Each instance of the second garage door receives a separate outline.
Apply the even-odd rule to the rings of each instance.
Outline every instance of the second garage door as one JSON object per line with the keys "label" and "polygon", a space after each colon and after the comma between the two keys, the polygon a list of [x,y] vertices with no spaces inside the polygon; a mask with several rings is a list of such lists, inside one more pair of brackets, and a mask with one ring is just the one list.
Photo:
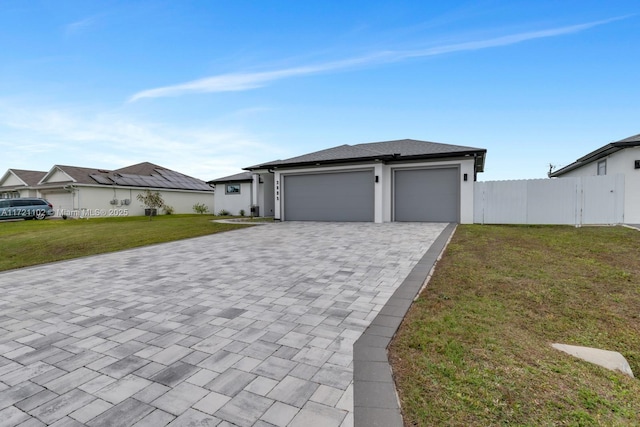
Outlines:
{"label": "second garage door", "polygon": [[286,175],[283,180],[284,204],[284,220],[293,221],[307,220],[312,221],[336,221],[369,222],[374,221],[374,175],[373,170],[293,175]]}
{"label": "second garage door", "polygon": [[439,222],[459,222],[459,191],[460,187],[459,178],[459,170],[455,168],[434,168],[426,169],[395,170],[394,175],[394,221]]}

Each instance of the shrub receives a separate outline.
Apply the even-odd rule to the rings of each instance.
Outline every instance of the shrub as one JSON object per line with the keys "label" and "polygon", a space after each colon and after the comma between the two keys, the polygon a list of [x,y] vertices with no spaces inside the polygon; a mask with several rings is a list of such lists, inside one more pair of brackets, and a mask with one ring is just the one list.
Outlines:
{"label": "shrub", "polygon": [[218,212],[218,216],[229,216],[230,214],[230,212],[224,209],[223,209]]}
{"label": "shrub", "polygon": [[242,209],[239,211],[239,215],[243,217],[245,216],[245,211],[246,210]]}
{"label": "shrub", "polygon": [[208,212],[208,208],[205,204],[199,203],[197,203],[193,205],[193,208],[194,212],[201,214],[207,213]]}
{"label": "shrub", "polygon": [[164,205],[163,208],[163,210],[164,214],[169,215],[176,213],[173,207],[168,205]]}

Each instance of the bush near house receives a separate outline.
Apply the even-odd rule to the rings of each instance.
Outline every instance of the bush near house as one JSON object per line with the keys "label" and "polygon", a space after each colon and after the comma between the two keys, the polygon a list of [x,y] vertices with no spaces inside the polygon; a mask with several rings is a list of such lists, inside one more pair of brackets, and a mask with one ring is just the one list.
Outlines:
{"label": "bush near house", "polygon": [[197,203],[193,205],[193,209],[195,213],[202,214],[203,214],[207,213],[209,209],[208,209],[207,205],[201,203]]}

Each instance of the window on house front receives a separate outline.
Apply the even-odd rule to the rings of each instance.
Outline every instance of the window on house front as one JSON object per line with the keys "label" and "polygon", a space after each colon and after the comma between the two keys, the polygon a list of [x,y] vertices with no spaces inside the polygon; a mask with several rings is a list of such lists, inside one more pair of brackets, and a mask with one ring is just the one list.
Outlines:
{"label": "window on house front", "polygon": [[597,175],[606,175],[606,158],[605,160],[599,161],[597,164]]}
{"label": "window on house front", "polygon": [[225,194],[240,194],[241,190],[241,185],[239,184],[226,184],[225,189]]}

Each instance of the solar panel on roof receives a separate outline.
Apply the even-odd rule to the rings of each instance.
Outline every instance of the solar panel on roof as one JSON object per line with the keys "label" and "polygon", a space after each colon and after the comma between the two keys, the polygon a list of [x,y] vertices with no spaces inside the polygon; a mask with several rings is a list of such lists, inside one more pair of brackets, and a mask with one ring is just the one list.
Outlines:
{"label": "solar panel on roof", "polygon": [[108,177],[101,175],[94,174],[90,174],[89,176],[98,183],[101,184],[109,185],[113,184],[113,181]]}

